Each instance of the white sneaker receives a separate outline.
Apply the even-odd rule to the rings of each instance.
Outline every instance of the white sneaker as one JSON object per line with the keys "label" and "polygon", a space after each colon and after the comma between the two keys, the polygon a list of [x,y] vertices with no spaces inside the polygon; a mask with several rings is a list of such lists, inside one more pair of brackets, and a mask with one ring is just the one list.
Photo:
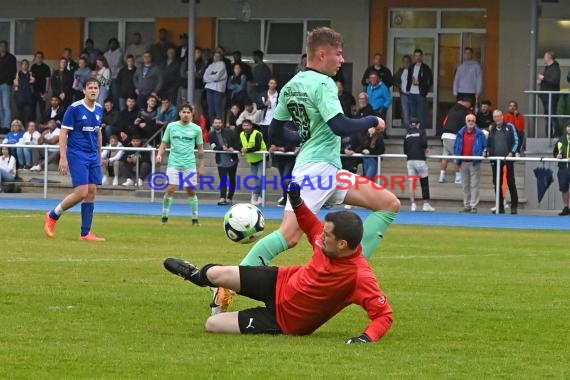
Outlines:
{"label": "white sneaker", "polygon": [[103,176],[102,181],[102,185],[107,185],[108,183],[108,178],[107,176]]}
{"label": "white sneaker", "polygon": [[496,210],[496,207],[492,207],[491,210],[493,212],[497,211]]}
{"label": "white sneaker", "polygon": [[137,186],[140,188],[144,187],[143,186],[143,181],[140,177],[137,181]]}
{"label": "white sneaker", "polygon": [[456,173],[455,180],[455,184],[462,184],[462,179],[460,173],[458,176]]}
{"label": "white sneaker", "polygon": [[352,209],[352,206],[347,204],[346,203],[343,207],[348,210]]}
{"label": "white sneaker", "polygon": [[132,186],[134,185],[134,181],[132,179],[128,178],[122,185],[123,186]]}
{"label": "white sneaker", "polygon": [[426,202],[423,204],[422,211],[428,212],[432,212],[435,211],[435,207],[434,209],[428,202]]}
{"label": "white sneaker", "polygon": [[113,186],[118,186],[119,182],[118,184],[119,180],[118,177],[115,176],[112,183]]}
{"label": "white sneaker", "polygon": [[445,174],[440,174],[439,181],[439,183],[445,183],[446,179],[446,178]]}
{"label": "white sneaker", "polygon": [[416,203],[411,203],[411,209],[410,207],[411,212],[415,212],[417,210],[417,206]]}
{"label": "white sneaker", "polygon": [[42,169],[41,165],[37,164],[39,165],[32,166],[30,169],[30,171],[38,171],[38,172],[42,170]]}

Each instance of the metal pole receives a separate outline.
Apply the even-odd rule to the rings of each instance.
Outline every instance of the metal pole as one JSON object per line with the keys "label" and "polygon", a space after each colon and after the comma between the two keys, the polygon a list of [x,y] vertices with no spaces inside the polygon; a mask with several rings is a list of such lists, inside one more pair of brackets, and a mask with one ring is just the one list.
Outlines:
{"label": "metal pole", "polygon": [[548,114],[547,133],[547,138],[551,139],[551,117],[552,119],[551,110],[551,103],[552,99],[551,98],[552,92],[549,91],[548,94],[548,110],[547,114]]}
{"label": "metal pole", "polygon": [[194,54],[196,43],[196,0],[189,0],[188,27],[188,45],[187,56],[188,64],[187,87],[187,98],[189,104],[195,104],[194,94],[195,66]]}
{"label": "metal pole", "polygon": [[[529,86],[529,90],[536,90],[537,58],[536,60],[537,55],[538,31],[538,17],[539,9],[538,0],[531,0],[530,32],[530,45]],[[529,98],[529,110],[532,114],[536,114],[537,107],[536,94],[531,94]],[[535,137],[537,137],[537,121],[536,117],[534,121],[535,131]]]}
{"label": "metal pole", "polygon": [[[155,159],[156,148],[152,148],[154,149],[150,152],[151,156],[151,173],[155,173],[156,166]],[[154,186],[150,186],[151,190],[151,203],[154,203],[155,201],[155,191]]]}
{"label": "metal pole", "polygon": [[259,186],[262,186],[262,195],[261,193],[262,199],[262,206],[265,207],[265,199],[266,191],[265,189],[266,185],[263,180],[266,175],[266,154],[269,152],[263,152],[262,172],[262,178],[260,178],[259,182]]}
{"label": "metal pole", "polygon": [[48,177],[48,150],[47,146],[45,147],[44,148],[44,158],[45,156],[44,163],[44,182],[43,195],[44,199],[47,199],[47,195]]}
{"label": "metal pole", "polygon": [[496,183],[495,205],[495,212],[498,216],[500,208],[499,206],[500,200],[500,192],[502,191],[501,180],[502,176],[501,163],[501,159],[497,157],[496,164],[496,179],[495,183]]}
{"label": "metal pole", "polygon": [[379,154],[377,157],[377,169],[376,176],[377,174],[376,183],[379,184],[380,180],[381,170],[381,157]]}

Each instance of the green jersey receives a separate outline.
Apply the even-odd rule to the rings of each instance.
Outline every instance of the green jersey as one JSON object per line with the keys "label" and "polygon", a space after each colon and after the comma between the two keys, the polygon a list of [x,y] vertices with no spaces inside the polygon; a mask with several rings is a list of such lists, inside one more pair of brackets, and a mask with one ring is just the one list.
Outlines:
{"label": "green jersey", "polygon": [[165,132],[162,141],[170,145],[170,152],[168,160],[168,167],[176,169],[196,169],[195,147],[203,144],[202,130],[199,126],[193,123],[184,124],[180,121],[176,121],[168,124]]}
{"label": "green jersey", "polygon": [[333,164],[336,168],[341,168],[340,152],[341,138],[333,133],[327,123],[330,119],[343,112],[338,96],[338,90],[333,80],[328,76],[312,69],[308,69],[295,75],[283,88],[280,93],[277,106],[273,117],[277,120],[284,121],[292,119],[298,128],[301,138],[301,148],[295,164],[302,164],[312,162],[323,162]]}

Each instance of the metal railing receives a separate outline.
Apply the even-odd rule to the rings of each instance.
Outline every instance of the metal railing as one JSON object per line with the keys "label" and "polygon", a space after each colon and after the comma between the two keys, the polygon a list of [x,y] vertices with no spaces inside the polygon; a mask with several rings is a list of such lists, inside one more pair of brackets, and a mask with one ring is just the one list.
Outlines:
{"label": "metal railing", "polygon": [[[547,128],[546,138],[550,139],[552,138],[551,134],[552,130],[552,123],[554,118],[570,118],[570,115],[561,114],[553,114],[550,112],[552,104],[552,95],[555,94],[570,96],[570,91],[551,91],[529,90],[525,90],[524,93],[534,97],[534,110],[538,110],[539,105],[540,95],[548,95],[548,107],[549,108],[545,109],[546,114],[533,113],[524,115],[525,117],[534,119],[533,120],[534,138],[538,138],[538,124],[539,118],[547,118],[546,124]],[[560,129],[558,132],[563,133]]]}
{"label": "metal railing", "polygon": [[[496,178],[498,182],[501,177],[501,162],[505,161],[520,162],[558,163],[562,162],[566,163],[570,163],[570,159],[560,159],[549,157],[504,157],[494,156],[490,157],[472,156],[456,156],[434,155],[427,155],[425,160],[463,160],[496,162]],[[340,157],[361,158],[369,158],[373,157],[377,158],[377,175],[380,175],[382,171],[382,160],[389,159],[399,159],[406,160],[407,156],[403,154],[395,154],[367,155],[356,153],[351,155],[341,154]],[[156,154],[159,148],[151,148],[113,147],[105,146],[103,150],[144,151],[151,152],[151,173],[156,172]],[[43,149],[47,160],[48,149],[53,149],[57,147],[52,145],[35,145],[13,144],[0,144],[0,147],[16,148],[20,147],[38,149]],[[288,156],[296,155],[292,152],[280,152],[258,151],[258,153],[263,155],[262,166],[263,176],[267,171],[267,158],[270,154]],[[48,165],[46,164],[43,169],[43,197],[47,200],[48,180]],[[204,153],[225,154],[242,154],[238,151],[229,152],[205,149]],[[495,207],[499,209],[499,198],[501,190],[497,184],[495,194]],[[151,186],[150,193],[150,201],[155,202],[155,189]],[[265,201],[266,195],[265,186],[262,186],[262,206],[265,206]]]}

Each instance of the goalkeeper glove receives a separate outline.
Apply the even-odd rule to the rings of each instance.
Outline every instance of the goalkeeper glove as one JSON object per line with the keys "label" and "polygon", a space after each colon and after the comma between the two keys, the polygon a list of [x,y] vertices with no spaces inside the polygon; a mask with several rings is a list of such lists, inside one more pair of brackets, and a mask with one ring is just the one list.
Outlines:
{"label": "goalkeeper glove", "polygon": [[365,333],[363,333],[363,334],[357,337],[353,337],[349,339],[344,343],[348,344],[353,344],[368,343],[372,342],[372,341],[369,336]]}
{"label": "goalkeeper glove", "polygon": [[300,185],[297,183],[290,180],[287,180],[285,183],[286,190],[289,198],[289,200],[293,209],[294,210],[298,209],[304,202],[300,194]]}

